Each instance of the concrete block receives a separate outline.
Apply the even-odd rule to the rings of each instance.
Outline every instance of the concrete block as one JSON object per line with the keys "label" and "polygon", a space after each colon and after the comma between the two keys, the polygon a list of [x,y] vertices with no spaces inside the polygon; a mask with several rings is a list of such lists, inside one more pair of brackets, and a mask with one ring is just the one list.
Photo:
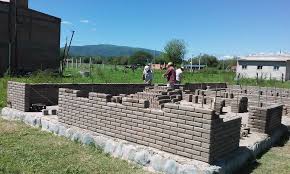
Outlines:
{"label": "concrete block", "polygon": [[159,155],[156,155],[152,156],[150,160],[151,162],[150,161],[150,165],[155,171],[162,172],[164,170],[164,166],[166,161],[167,160],[163,158]]}
{"label": "concrete block", "polygon": [[106,153],[113,154],[117,146],[116,142],[115,142],[112,140],[108,140],[108,142],[107,140],[104,148],[104,152]]}
{"label": "concrete block", "polygon": [[150,161],[151,156],[149,152],[145,150],[143,150],[139,152],[136,152],[136,154],[134,158],[134,160],[135,162],[144,166],[148,164]]}
{"label": "concrete block", "polygon": [[[201,173],[202,173],[200,170],[199,172],[195,166],[187,165],[182,165],[179,167],[178,174],[196,174],[200,172]],[[212,173],[207,173],[210,174]]]}
{"label": "concrete block", "polygon": [[65,136],[65,133],[67,129],[65,129],[67,128],[61,125],[59,125],[59,129],[58,134],[60,136]]}
{"label": "concrete block", "polygon": [[125,146],[125,142],[119,142],[117,145],[117,146],[113,154],[114,157],[119,157],[119,158],[123,156],[124,146]]}
{"label": "concrete block", "polygon": [[179,105],[176,104],[166,103],[164,105],[165,108],[174,109],[179,109]]}
{"label": "concrete block", "polygon": [[168,174],[177,174],[179,167],[179,166],[176,161],[172,160],[167,160],[165,163],[164,168],[164,172]]}
{"label": "concrete block", "polygon": [[49,122],[46,120],[44,119],[41,121],[42,127],[41,129],[45,131],[48,131],[49,127]]}
{"label": "concrete block", "polygon": [[123,147],[124,151],[123,149],[123,154],[122,158],[126,160],[134,161],[137,150],[136,147],[135,147],[132,145],[126,145]]}
{"label": "concrete block", "polygon": [[53,133],[56,134],[58,134],[59,130],[59,126],[58,123],[55,123],[49,122],[49,129],[48,130]]}
{"label": "concrete block", "polygon": [[80,141],[82,137],[82,133],[76,130],[75,130],[72,135],[71,138],[72,141]]}
{"label": "concrete block", "polygon": [[98,137],[94,137],[94,142],[96,147],[97,146],[103,149],[104,149],[107,141],[107,138],[106,138],[102,136],[96,136]]}
{"label": "concrete block", "polygon": [[88,133],[86,133],[82,136],[81,141],[81,143],[84,144],[88,145],[92,144],[95,145],[95,142],[92,135]]}

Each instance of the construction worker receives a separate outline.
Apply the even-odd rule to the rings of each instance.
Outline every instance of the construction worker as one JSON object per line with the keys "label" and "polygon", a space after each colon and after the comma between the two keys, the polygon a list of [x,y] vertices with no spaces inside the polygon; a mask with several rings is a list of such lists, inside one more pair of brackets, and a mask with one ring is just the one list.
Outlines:
{"label": "construction worker", "polygon": [[170,61],[167,65],[167,70],[165,74],[163,76],[167,78],[167,87],[174,88],[174,85],[176,81],[176,73],[174,68],[174,64],[171,62]]}
{"label": "construction worker", "polygon": [[143,74],[143,79],[145,84],[151,84],[153,80],[153,73],[151,68],[151,64],[150,63],[148,64],[144,67]]}
{"label": "construction worker", "polygon": [[177,69],[176,72],[176,84],[181,84],[183,76],[182,76],[184,69],[184,67],[181,67]]}

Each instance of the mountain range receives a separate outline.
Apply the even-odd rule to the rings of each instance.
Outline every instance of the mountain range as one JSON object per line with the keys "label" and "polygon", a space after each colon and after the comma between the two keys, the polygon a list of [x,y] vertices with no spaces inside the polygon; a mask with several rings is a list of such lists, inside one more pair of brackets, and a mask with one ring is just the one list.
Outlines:
{"label": "mountain range", "polygon": [[138,48],[125,46],[121,46],[105,44],[101,44],[99,45],[95,45],[75,46],[71,46],[70,51],[70,55],[77,56],[99,56],[106,57],[125,56],[130,56],[139,51],[144,51],[156,56],[158,56],[163,52],[157,51],[156,51],[144,48]]}

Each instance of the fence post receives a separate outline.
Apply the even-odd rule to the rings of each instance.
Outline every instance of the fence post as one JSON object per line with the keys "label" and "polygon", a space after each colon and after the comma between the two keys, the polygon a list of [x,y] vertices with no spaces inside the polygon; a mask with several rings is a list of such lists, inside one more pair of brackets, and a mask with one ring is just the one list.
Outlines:
{"label": "fence post", "polygon": [[90,73],[90,77],[92,73],[92,67],[91,66],[92,62],[92,58],[90,57],[89,65]]}

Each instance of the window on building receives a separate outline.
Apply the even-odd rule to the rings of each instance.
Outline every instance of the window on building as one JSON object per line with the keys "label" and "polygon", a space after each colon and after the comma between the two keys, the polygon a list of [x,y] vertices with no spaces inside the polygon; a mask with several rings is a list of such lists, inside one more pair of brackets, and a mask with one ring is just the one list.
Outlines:
{"label": "window on building", "polygon": [[263,66],[257,66],[258,71],[259,70],[263,69]]}
{"label": "window on building", "polygon": [[274,70],[277,71],[279,70],[279,66],[274,66]]}
{"label": "window on building", "polygon": [[247,69],[247,65],[242,65],[242,69]]}

